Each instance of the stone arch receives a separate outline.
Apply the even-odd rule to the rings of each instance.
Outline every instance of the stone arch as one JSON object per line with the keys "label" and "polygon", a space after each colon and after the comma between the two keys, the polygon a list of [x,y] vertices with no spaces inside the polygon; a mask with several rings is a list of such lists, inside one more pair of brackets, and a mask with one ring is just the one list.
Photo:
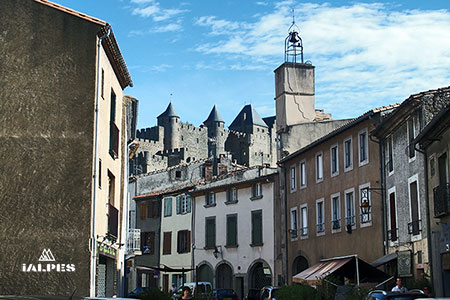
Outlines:
{"label": "stone arch", "polygon": [[265,286],[272,285],[273,279],[273,273],[270,266],[266,261],[262,259],[258,259],[253,262],[249,267],[247,274],[248,274],[248,287],[254,289],[260,289]]}
{"label": "stone arch", "polygon": [[292,264],[292,276],[294,276],[299,273],[308,268],[309,266],[309,264],[307,258],[301,255],[298,255],[294,260]]}
{"label": "stone arch", "polygon": [[212,284],[214,283],[214,269],[212,265],[209,262],[205,261],[204,261],[199,264],[198,273],[197,275],[198,281],[209,282]]}
{"label": "stone arch", "polygon": [[228,288],[232,289],[233,287],[233,269],[232,265],[228,262],[227,261],[223,261],[216,265],[215,278],[215,287],[216,289],[223,288]]}

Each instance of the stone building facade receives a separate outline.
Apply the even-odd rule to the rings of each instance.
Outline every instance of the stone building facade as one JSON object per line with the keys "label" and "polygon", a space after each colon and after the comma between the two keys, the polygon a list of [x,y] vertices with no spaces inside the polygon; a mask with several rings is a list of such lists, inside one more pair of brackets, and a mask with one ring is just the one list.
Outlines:
{"label": "stone building facade", "polygon": [[128,106],[134,106],[135,99],[123,96],[123,89],[133,85],[112,30],[106,22],[44,0],[5,0],[0,3],[1,44],[0,105],[1,140],[0,155],[0,184],[2,192],[0,196],[0,239],[3,244],[0,256],[0,294],[33,295],[67,295],[88,296],[101,295],[111,296],[120,294],[120,271],[123,265],[123,245],[126,237],[123,233],[124,181],[126,177],[127,143],[135,137],[126,133],[136,120],[129,120],[133,113],[127,114]]}

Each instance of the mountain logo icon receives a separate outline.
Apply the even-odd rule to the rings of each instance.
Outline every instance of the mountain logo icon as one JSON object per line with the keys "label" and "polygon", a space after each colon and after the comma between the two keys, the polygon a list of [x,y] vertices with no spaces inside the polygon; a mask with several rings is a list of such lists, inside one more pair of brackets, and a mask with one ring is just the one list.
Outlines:
{"label": "mountain logo icon", "polygon": [[44,261],[46,262],[55,261],[55,259],[50,249],[44,249],[40,257],[39,256],[39,261]]}

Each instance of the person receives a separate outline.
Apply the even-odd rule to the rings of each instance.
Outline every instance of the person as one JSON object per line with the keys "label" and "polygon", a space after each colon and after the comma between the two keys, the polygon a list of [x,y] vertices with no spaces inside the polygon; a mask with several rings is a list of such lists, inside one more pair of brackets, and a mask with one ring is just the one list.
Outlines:
{"label": "person", "polygon": [[177,289],[175,284],[172,284],[172,288],[171,291],[172,293],[176,293]]}
{"label": "person", "polygon": [[395,285],[392,289],[392,292],[397,292],[404,293],[408,291],[408,289],[402,285],[402,280],[399,276],[396,280],[396,287]]}
{"label": "person", "polygon": [[191,294],[191,290],[188,286],[184,286],[182,290],[183,291],[183,295],[181,299],[185,300],[188,299],[192,299]]}
{"label": "person", "polygon": [[432,295],[429,287],[428,286],[424,286],[423,291],[425,294],[426,295],[430,298],[432,298]]}

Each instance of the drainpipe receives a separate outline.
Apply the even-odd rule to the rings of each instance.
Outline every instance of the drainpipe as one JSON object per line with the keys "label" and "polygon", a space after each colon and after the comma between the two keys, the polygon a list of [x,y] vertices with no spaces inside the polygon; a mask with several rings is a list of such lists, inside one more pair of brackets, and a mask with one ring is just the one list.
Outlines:
{"label": "drainpipe", "polygon": [[98,152],[98,146],[99,102],[100,92],[101,82],[100,84],[101,76],[101,64],[100,66],[101,58],[101,44],[102,40],[106,38],[110,35],[111,28],[108,24],[104,28],[107,32],[102,36],[98,38],[97,47],[97,69],[96,92],[95,115],[94,150],[93,186],[92,214],[92,230],[91,243],[90,278],[90,297],[96,297],[96,278],[97,256],[96,230],[95,221],[97,194],[98,182],[97,178]]}
{"label": "drainpipe", "polygon": [[434,281],[433,280],[433,272],[432,255],[431,251],[432,247],[432,243],[431,238],[432,240],[431,225],[431,217],[429,207],[430,200],[429,198],[428,175],[428,156],[426,152],[424,150],[417,148],[418,143],[414,144],[414,149],[423,154],[424,158],[425,183],[425,193],[426,209],[427,221],[426,219],[427,229],[427,236],[428,258],[430,274],[430,281],[433,286]]}

